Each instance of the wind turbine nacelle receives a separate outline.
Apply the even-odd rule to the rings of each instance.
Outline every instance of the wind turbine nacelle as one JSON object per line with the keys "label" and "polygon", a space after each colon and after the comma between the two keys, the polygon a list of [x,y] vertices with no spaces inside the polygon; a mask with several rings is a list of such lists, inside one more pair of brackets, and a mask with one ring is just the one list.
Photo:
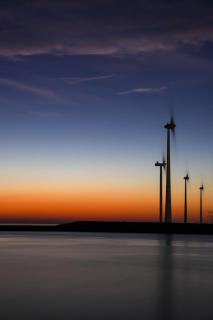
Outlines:
{"label": "wind turbine nacelle", "polygon": [[189,175],[187,174],[184,178],[184,180],[189,181]]}
{"label": "wind turbine nacelle", "polygon": [[174,131],[176,127],[175,123],[173,122],[169,123],[168,123],[163,127],[165,128],[169,130],[170,130]]}
{"label": "wind turbine nacelle", "polygon": [[165,169],[166,164],[164,160],[161,164],[158,160],[155,164],[155,166],[162,167],[164,167]]}

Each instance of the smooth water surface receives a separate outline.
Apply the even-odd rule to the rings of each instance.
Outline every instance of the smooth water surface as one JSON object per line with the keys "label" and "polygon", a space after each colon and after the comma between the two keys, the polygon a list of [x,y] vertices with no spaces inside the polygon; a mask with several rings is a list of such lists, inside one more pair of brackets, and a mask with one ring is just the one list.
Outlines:
{"label": "smooth water surface", "polygon": [[213,237],[203,236],[184,236],[138,235],[63,233],[2,233],[0,235],[0,316],[1,320],[68,319],[76,320],[91,319],[95,320],[114,319],[128,320],[157,319],[189,319],[198,320],[213,319]]}

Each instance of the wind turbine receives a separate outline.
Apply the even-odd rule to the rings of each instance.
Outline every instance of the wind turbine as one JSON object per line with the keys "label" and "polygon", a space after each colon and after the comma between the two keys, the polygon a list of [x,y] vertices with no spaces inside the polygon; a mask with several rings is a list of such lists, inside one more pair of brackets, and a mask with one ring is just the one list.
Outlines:
{"label": "wind turbine", "polygon": [[162,178],[162,169],[165,168],[166,164],[165,159],[164,161],[164,158],[162,162],[158,162],[158,160],[155,164],[155,166],[160,168],[160,190],[159,205],[159,220],[161,224],[163,222],[162,209],[163,211],[162,200],[163,189]]}
{"label": "wind turbine", "polygon": [[184,203],[184,223],[187,223],[188,221],[188,210],[187,195],[187,184],[189,181],[189,177],[188,172],[184,178],[185,182],[185,188]]}
{"label": "wind turbine", "polygon": [[200,189],[200,224],[204,223],[203,222],[203,204],[202,197],[204,189],[203,183],[199,189]]}
{"label": "wind turbine", "polygon": [[170,147],[170,130],[174,135],[175,131],[176,125],[172,116],[171,119],[164,127],[166,130],[167,128],[167,159],[166,164],[167,162],[166,171],[166,195],[165,214],[165,223],[172,223],[172,215],[171,196],[171,167],[170,160],[171,162]]}

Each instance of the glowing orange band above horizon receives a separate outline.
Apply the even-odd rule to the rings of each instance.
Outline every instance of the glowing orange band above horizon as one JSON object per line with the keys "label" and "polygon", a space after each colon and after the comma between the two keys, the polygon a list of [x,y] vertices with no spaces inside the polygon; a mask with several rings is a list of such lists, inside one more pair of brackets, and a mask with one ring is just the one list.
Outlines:
{"label": "glowing orange band above horizon", "polygon": [[[55,222],[75,220],[143,220],[158,221],[158,198],[156,193],[145,189],[146,193],[136,189],[132,190],[127,189],[121,190],[106,190],[102,189],[98,191],[93,189],[89,191],[85,190],[68,191],[39,189],[40,190],[25,190],[1,191],[0,198],[0,221],[35,221],[44,221]],[[173,204],[174,219],[181,221],[183,208],[182,203],[179,197]],[[189,211],[190,219],[197,220],[198,204],[198,200],[194,199],[190,203]]]}

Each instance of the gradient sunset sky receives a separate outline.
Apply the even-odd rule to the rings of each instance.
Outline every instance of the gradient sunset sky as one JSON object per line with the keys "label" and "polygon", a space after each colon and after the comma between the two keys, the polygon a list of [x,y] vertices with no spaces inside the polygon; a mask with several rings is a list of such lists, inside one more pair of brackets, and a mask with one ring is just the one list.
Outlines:
{"label": "gradient sunset sky", "polygon": [[0,200],[0,222],[58,222],[74,220],[158,220],[158,194],[159,172],[154,163],[161,160],[165,147],[166,132],[164,126],[173,110],[177,126],[176,139],[172,146],[172,188],[174,221],[183,219],[183,208],[184,176],[187,170],[191,178],[189,186],[189,219],[197,222],[199,213],[199,185],[204,182],[204,215],[207,222],[209,212],[213,212],[213,7],[212,1],[182,0],[177,1],[145,0],[122,1],[110,0],[1,0],[0,5]]}

